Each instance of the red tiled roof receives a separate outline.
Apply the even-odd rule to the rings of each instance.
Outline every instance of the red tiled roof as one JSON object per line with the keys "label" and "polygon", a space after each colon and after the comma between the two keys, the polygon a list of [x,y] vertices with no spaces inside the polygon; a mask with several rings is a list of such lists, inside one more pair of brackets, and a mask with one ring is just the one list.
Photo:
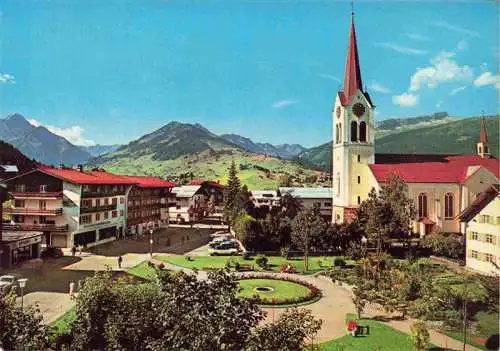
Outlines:
{"label": "red tiled roof", "polygon": [[124,176],[127,178],[138,186],[142,188],[172,188],[176,186],[178,185],[170,181],[162,179],[163,178],[148,176]]}
{"label": "red tiled roof", "polygon": [[343,93],[345,101],[349,102],[352,97],[356,92],[358,90],[363,90],[359,60],[357,44],[355,28],[354,23],[354,18],[352,18],[349,41],[348,50],[346,61],[345,75],[344,82],[344,89]]}
{"label": "red tiled roof", "polygon": [[64,169],[54,168],[43,166],[38,169],[39,171],[71,183],[78,184],[88,184],[111,185],[118,184],[131,185],[136,183],[124,176],[117,175],[107,172],[103,171],[99,171],[83,172],[77,170],[71,169]]}
{"label": "red tiled roof", "polygon": [[493,200],[500,194],[500,187],[498,184],[494,184],[478,195],[474,201],[463,211],[458,216],[462,222],[468,222],[474,218],[483,209]]}
{"label": "red tiled roof", "polygon": [[409,163],[405,163],[403,157],[398,164],[394,162],[383,164],[373,164],[369,166],[373,174],[378,182],[385,182],[391,174],[399,175],[406,183],[463,183],[468,177],[468,167],[481,166],[487,169],[491,172],[498,178],[500,178],[500,163],[498,159],[492,158],[482,158],[476,155],[459,155],[457,156],[444,156],[439,161],[435,160]]}

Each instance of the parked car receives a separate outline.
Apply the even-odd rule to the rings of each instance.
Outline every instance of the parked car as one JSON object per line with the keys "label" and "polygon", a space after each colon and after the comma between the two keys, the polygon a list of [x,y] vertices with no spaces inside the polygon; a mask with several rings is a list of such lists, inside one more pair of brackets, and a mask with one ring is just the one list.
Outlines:
{"label": "parked car", "polygon": [[230,236],[226,236],[220,236],[216,237],[209,243],[209,247],[212,248],[214,248],[219,245],[229,240],[235,240]]}
{"label": "parked car", "polygon": [[236,245],[232,242],[225,242],[213,248],[212,247],[208,249],[208,253],[213,256],[222,255],[235,255],[239,253],[239,249],[237,247],[237,242]]}
{"label": "parked car", "polygon": [[0,296],[4,296],[10,292],[13,288],[17,288],[17,280],[15,276],[11,275],[2,275],[4,276],[0,276]]}
{"label": "parked car", "polygon": [[64,254],[61,248],[53,247],[49,246],[47,247],[41,251],[40,256],[42,258],[47,258],[51,257],[55,258],[62,257]]}

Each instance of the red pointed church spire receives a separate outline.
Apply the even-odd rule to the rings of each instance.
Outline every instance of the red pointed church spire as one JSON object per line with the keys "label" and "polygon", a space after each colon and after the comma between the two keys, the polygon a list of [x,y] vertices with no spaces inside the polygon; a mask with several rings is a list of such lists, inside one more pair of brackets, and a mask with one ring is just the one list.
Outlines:
{"label": "red pointed church spire", "polygon": [[485,126],[484,116],[483,116],[480,121],[480,143],[487,144],[488,144],[488,139]]}
{"label": "red pointed church spire", "polygon": [[354,23],[354,12],[352,12],[352,18],[349,41],[348,50],[346,61],[346,65],[344,83],[344,93],[346,104],[350,101],[352,97],[358,89],[363,91],[362,81],[359,60],[357,44],[355,28]]}

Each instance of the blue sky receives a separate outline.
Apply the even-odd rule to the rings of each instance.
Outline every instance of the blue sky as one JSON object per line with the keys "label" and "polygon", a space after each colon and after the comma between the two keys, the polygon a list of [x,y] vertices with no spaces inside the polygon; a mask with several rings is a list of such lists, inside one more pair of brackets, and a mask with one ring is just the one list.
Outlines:
{"label": "blue sky", "polygon": [[[0,115],[18,112],[79,144],[126,143],[173,120],[201,123],[216,133],[232,132],[250,137],[256,141],[299,143],[305,146],[315,146],[332,138],[331,107],[343,79],[350,18],[350,3],[341,1],[212,1],[40,0],[2,0],[0,4]],[[458,116],[498,113],[499,71],[498,4],[493,1],[453,1],[423,2],[357,1],[355,19],[363,80],[377,107],[377,118],[404,117],[443,111]]]}

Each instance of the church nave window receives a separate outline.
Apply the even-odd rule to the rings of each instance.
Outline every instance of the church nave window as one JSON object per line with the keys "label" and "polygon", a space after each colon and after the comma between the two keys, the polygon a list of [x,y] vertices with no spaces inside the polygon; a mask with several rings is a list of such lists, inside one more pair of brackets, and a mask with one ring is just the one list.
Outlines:
{"label": "church nave window", "polygon": [[361,184],[361,177],[359,176],[357,176],[357,184]]}
{"label": "church nave window", "polygon": [[452,219],[454,215],[454,201],[453,194],[451,193],[447,193],[445,196],[445,219]]}
{"label": "church nave window", "polygon": [[418,197],[418,212],[419,218],[426,217],[428,216],[427,207],[427,196],[425,193],[421,193]]}

